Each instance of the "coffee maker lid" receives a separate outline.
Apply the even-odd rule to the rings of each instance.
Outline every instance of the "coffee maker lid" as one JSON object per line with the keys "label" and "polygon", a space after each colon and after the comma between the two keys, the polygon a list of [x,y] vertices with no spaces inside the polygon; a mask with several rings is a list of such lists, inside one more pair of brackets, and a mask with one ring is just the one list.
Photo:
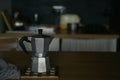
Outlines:
{"label": "coffee maker lid", "polygon": [[38,34],[36,34],[30,37],[37,38],[45,38],[50,37],[50,36],[42,34],[43,30],[42,29],[38,29]]}

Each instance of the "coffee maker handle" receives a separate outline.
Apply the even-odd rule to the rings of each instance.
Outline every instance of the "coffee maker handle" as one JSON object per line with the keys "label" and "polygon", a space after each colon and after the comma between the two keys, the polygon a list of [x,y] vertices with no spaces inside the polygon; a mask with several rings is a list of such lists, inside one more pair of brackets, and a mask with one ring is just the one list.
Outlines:
{"label": "coffee maker handle", "polygon": [[32,41],[28,40],[28,36],[23,36],[25,37],[21,37],[20,41],[19,39],[19,44],[22,49],[25,53],[29,53],[28,52],[26,49],[25,44],[24,46],[24,41],[31,43],[31,42]]}

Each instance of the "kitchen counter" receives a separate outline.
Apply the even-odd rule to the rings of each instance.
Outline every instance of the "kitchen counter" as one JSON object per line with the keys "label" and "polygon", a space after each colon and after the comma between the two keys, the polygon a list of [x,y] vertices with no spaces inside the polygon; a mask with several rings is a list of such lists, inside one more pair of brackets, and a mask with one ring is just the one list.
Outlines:
{"label": "kitchen counter", "polygon": [[[57,33],[55,34],[50,34],[50,36],[57,38],[119,38],[119,35],[117,34],[69,34],[61,33]],[[31,33],[0,33],[0,37],[16,37],[29,36],[34,34]]]}
{"label": "kitchen counter", "polygon": [[16,37],[29,36],[33,34],[29,33],[0,33],[0,37],[11,37],[16,38]]}
{"label": "kitchen counter", "polygon": [[50,35],[53,37],[62,38],[119,38],[119,35],[117,34],[63,34],[57,33],[59,34],[54,34]]}
{"label": "kitchen counter", "polygon": [[[62,33],[58,33],[54,34],[50,34],[51,37],[57,38],[60,40],[56,42],[58,42],[57,48],[58,46],[57,50],[60,51],[64,50],[63,49],[63,45],[64,46],[66,47],[67,43],[64,44],[64,40],[62,40],[66,38],[67,39],[77,38],[80,39],[86,39],[84,40],[89,39],[108,39],[106,40],[111,39],[109,40],[113,39],[117,40],[119,37],[119,35],[117,34],[85,34],[81,33],[77,34],[79,33],[74,34]],[[6,38],[3,40],[8,39],[5,37],[10,37],[15,39],[15,37],[17,42],[18,38],[19,37],[26,36],[30,36],[34,34],[30,33],[1,33],[0,36],[0,40],[1,38],[0,42],[2,40],[2,44],[4,44],[0,46],[1,48],[16,48],[14,47],[18,44],[16,43],[9,43],[5,41],[3,41],[2,38]],[[14,46],[10,47],[12,46],[9,47],[8,44],[15,44],[15,46]],[[69,44],[73,45],[72,42],[71,43],[69,39]],[[78,50],[80,48],[79,46]],[[67,49],[65,48],[64,48],[65,50]]]}

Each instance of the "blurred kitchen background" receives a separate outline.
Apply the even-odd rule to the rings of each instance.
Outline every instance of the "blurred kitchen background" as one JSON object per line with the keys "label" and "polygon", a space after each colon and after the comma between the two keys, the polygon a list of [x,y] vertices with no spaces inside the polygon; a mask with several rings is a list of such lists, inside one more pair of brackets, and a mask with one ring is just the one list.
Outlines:
{"label": "blurred kitchen background", "polygon": [[[0,0],[0,10],[7,10],[12,18],[16,12],[20,12],[19,13],[20,18],[29,23],[33,22],[34,14],[38,14],[38,23],[41,24],[55,24],[55,20],[57,15],[53,10],[52,6],[59,5],[65,6],[66,8],[65,13],[71,13],[78,14],[81,19],[82,23],[87,24],[109,24],[113,27],[114,24],[114,29],[118,28],[119,22],[116,20],[119,19],[119,5],[118,0],[28,0],[30,1],[22,0]],[[2,25],[1,23],[0,25]]]}
{"label": "blurred kitchen background", "polygon": [[37,13],[38,13],[39,17],[39,23],[46,24],[55,24],[55,21],[56,15],[53,11],[52,6],[57,5],[62,5],[66,7],[66,13],[70,13],[77,14],[81,17],[83,22],[88,24],[90,23],[95,24],[93,23],[100,24],[106,24],[110,21],[108,21],[109,17],[107,16],[110,12],[111,11],[110,0],[31,0],[27,1],[23,0],[12,0],[12,13],[16,13],[14,12],[19,11],[21,14],[22,15],[27,18],[30,18],[30,20],[34,20],[32,19],[34,14]]}
{"label": "blurred kitchen background", "polygon": [[[34,17],[36,13],[37,15],[37,19],[36,24],[40,24],[55,25],[56,23],[56,19],[59,15],[59,13],[55,12],[52,7],[57,5],[61,5],[65,7],[66,8],[64,12],[65,13],[72,14],[77,14],[81,19],[81,23],[86,24],[84,25],[91,24],[96,24],[101,25],[106,24],[104,25],[109,25],[111,30],[112,30],[116,33],[119,33],[120,31],[120,27],[119,29],[120,24],[119,20],[120,16],[119,1],[117,0],[0,0],[0,11],[4,10],[8,11],[10,18],[14,19],[17,14],[19,13],[19,16],[17,18],[27,24],[31,24],[35,23]],[[4,22],[2,19],[1,15],[0,18],[0,32],[4,32],[6,29]],[[113,51],[116,51],[116,40],[113,40],[109,43],[113,44],[112,47],[111,47],[107,49],[104,48],[103,51],[106,50],[105,51],[109,49]],[[66,43],[66,40],[63,42]],[[91,51],[91,48],[87,49],[89,50],[90,49]],[[95,45],[97,43],[96,41]],[[114,44],[114,49],[113,47]],[[71,42],[73,42],[72,40]],[[76,44],[78,44],[77,42]],[[98,43],[97,45],[99,45]],[[109,46],[108,44],[107,46]],[[119,46],[118,44],[117,46]],[[68,50],[67,48],[66,50]],[[78,50],[80,50],[79,48]],[[64,50],[64,47],[63,48]],[[75,49],[76,51],[76,48]]]}
{"label": "blurred kitchen background", "polygon": [[[53,12],[52,6],[57,5],[62,5],[66,7],[66,13],[71,13],[78,14],[81,19],[82,19],[81,21],[85,24],[110,24],[111,27],[117,31],[119,31],[118,28],[119,28],[119,24],[118,20],[120,16],[119,13],[120,13],[119,6],[119,1],[117,0],[28,0],[30,1],[22,0],[0,0],[0,10],[6,10],[8,11],[10,16],[13,17],[16,12],[18,12],[20,13],[20,17],[26,21],[27,22],[33,21],[34,15],[36,12],[38,15],[38,23],[43,24],[55,24],[55,21],[57,14]],[[1,23],[2,21],[0,21],[0,25],[2,25]],[[1,17],[0,19],[1,20]]]}

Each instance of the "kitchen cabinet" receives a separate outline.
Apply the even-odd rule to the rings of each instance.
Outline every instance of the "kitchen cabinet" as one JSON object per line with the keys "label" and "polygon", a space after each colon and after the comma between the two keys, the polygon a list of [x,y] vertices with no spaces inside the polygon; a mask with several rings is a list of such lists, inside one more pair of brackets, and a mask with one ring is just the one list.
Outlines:
{"label": "kitchen cabinet", "polygon": [[[54,66],[58,66],[58,76],[53,79],[47,79],[50,80],[85,80],[117,80],[119,79],[120,63],[119,65],[120,60],[120,56],[119,52],[68,52],[64,52],[60,51],[62,52],[49,52],[50,60],[51,63],[50,64]],[[13,50],[12,49],[8,51],[0,51],[0,58],[4,58],[7,61],[17,65],[20,70],[22,71],[27,67],[31,65],[31,54],[25,54],[21,51],[19,51]],[[105,34],[107,35],[99,34],[53,34],[52,37],[61,38],[83,38],[87,39],[92,38],[109,38],[107,39],[115,38],[115,39],[119,38],[119,35],[115,34]],[[11,37],[15,39],[16,39],[16,37],[26,36],[32,34],[0,34],[0,37]],[[21,79],[24,80],[34,80],[33,77],[29,77],[21,76]],[[35,79],[36,80],[44,80],[42,79],[38,79],[38,77],[34,77]],[[10,41],[8,40],[9,41],[4,41],[6,42]]]}
{"label": "kitchen cabinet", "polygon": [[52,36],[61,38],[61,51],[93,51],[108,52],[116,52],[117,50],[117,35],[113,34],[112,35],[108,34],[54,34],[56,35],[52,35]]}

